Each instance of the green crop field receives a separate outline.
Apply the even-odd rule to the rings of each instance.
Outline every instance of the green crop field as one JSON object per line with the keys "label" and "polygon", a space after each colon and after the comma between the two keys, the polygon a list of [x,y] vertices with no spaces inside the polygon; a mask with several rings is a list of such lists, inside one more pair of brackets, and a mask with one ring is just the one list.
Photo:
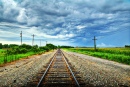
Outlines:
{"label": "green crop field", "polygon": [[67,49],[63,49],[66,50],[79,53],[88,55],[97,57],[110,60],[122,63],[127,64],[129,64],[130,66],[130,48],[98,48],[95,52],[94,48],[71,48]]}
{"label": "green crop field", "polygon": [[1,49],[0,50],[0,63],[1,65],[1,61],[5,54],[5,50]]}
{"label": "green crop field", "polygon": [[58,47],[52,44],[46,44],[46,46],[37,47],[39,46],[37,45],[33,45],[33,46],[25,44],[19,45],[13,44],[9,44],[11,45],[6,45],[9,47],[4,47],[4,45],[1,46],[4,48],[0,49],[0,64],[4,64],[10,62],[14,62],[12,61],[18,60],[22,58],[27,58],[29,56],[37,54],[41,54],[55,49]]}
{"label": "green crop field", "polygon": [[0,64],[4,64],[5,63],[10,62],[21,59],[22,58],[24,58],[35,54],[37,54],[33,52],[29,52],[24,54],[19,54],[9,55],[4,54],[6,53],[1,53],[5,51],[4,50],[0,50]]}

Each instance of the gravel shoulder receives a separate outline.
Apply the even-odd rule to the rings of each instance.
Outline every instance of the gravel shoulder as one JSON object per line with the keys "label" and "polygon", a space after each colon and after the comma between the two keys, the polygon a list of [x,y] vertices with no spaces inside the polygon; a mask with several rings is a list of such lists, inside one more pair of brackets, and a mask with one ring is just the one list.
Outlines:
{"label": "gravel shoulder", "polygon": [[35,55],[28,58],[19,60],[15,62],[9,63],[4,66],[1,66],[0,69],[0,87],[18,87],[25,86],[27,83],[28,82],[32,80],[41,68],[47,64],[53,55],[54,55],[55,51],[54,52],[50,52],[40,55]]}
{"label": "gravel shoulder", "polygon": [[112,61],[107,60],[94,57],[85,55],[83,54],[81,54],[73,52],[64,52],[64,53],[73,66],[81,73],[82,73],[82,77],[83,77],[86,83],[94,85],[96,87],[130,87],[130,66],[128,65],[123,64]]}
{"label": "gravel shoulder", "polygon": [[[130,87],[130,66],[128,65],[123,64],[107,60],[81,54],[72,52],[64,52],[64,53],[68,60],[77,71],[78,72],[82,75],[81,76],[87,84],[91,84],[95,86],[96,87]],[[19,87],[26,86],[27,82],[33,81],[31,80],[36,77],[37,74],[40,70],[42,68],[47,64],[56,51],[52,52],[50,52],[45,54],[32,56],[26,59],[22,59],[15,62],[10,63],[0,67],[0,87]]]}

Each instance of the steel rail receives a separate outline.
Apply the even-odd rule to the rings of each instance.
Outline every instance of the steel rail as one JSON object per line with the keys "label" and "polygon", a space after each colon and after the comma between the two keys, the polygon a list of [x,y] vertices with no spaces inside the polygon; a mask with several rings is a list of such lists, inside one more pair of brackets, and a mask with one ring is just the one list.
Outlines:
{"label": "steel rail", "polygon": [[[59,50],[57,50],[57,51],[52,58],[52,59],[47,68],[45,71],[45,72],[42,76],[37,86],[35,87],[40,87],[42,83],[42,82],[44,79],[51,65],[56,57],[55,57]],[[80,86],[76,78],[69,65],[63,52],[60,50],[64,60],[72,76],[72,77],[74,80],[77,86],[77,87],[81,87]]]}
{"label": "steel rail", "polygon": [[59,51],[57,51],[52,58],[53,58],[47,68],[45,72],[41,78],[37,86],[35,87],[40,87],[41,83],[42,83],[43,79],[48,71],[56,55],[56,53]]}
{"label": "steel rail", "polygon": [[65,56],[61,50],[61,52],[62,54],[67,65],[67,66],[69,69],[72,75],[74,80],[75,80],[77,86],[80,87],[80,86],[76,78],[69,65],[67,61]]}

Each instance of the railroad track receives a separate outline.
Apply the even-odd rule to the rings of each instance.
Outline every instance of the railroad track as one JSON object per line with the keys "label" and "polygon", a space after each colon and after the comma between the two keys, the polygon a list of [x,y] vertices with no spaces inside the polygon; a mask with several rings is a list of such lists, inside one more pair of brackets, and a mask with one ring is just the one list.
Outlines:
{"label": "railroad track", "polygon": [[72,67],[70,63],[68,63],[67,59],[64,55],[60,49],[59,48],[55,54],[46,68],[46,70],[44,70],[44,73],[40,73],[40,77],[42,77],[36,81],[33,82],[33,85],[29,85],[32,87],[85,87],[85,84],[83,80],[81,80],[81,79],[78,72],[77,73],[73,67]]}

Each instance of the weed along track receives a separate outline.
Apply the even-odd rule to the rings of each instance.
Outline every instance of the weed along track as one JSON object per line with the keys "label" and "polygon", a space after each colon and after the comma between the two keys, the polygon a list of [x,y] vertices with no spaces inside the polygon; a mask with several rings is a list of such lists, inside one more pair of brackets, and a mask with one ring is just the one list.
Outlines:
{"label": "weed along track", "polygon": [[85,84],[83,80],[81,80],[81,79],[78,72],[75,71],[75,70],[67,60],[65,56],[64,55],[61,50],[58,50],[55,54],[46,68],[46,71],[45,69],[44,74],[42,71],[42,75],[40,79],[39,78],[37,82],[35,81],[33,81],[33,82],[29,84],[29,86],[38,87],[85,87]]}

